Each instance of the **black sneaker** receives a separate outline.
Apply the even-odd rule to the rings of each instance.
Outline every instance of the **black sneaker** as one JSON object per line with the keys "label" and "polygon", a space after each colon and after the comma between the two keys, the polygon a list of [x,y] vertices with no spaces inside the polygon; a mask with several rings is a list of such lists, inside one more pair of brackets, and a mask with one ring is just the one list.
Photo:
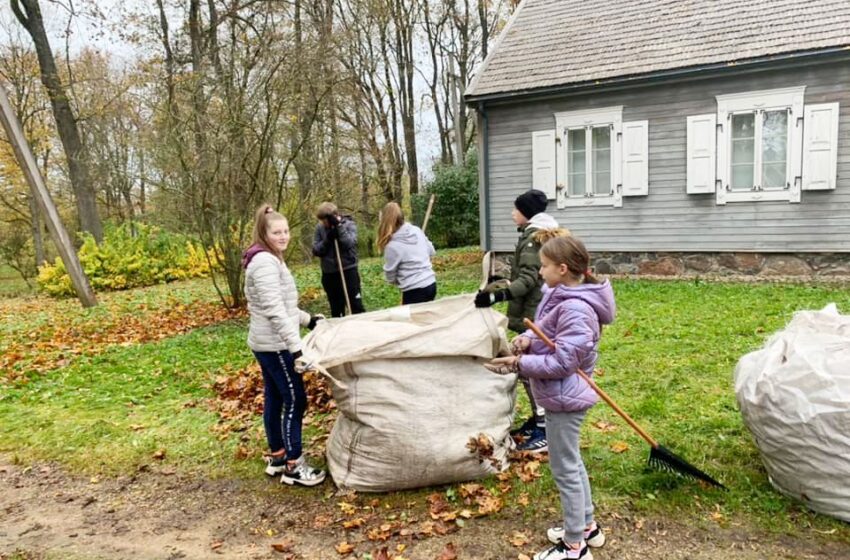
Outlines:
{"label": "black sneaker", "polygon": [[511,436],[521,436],[525,438],[530,438],[534,430],[537,427],[536,420],[533,415],[525,421],[519,428],[514,429],[509,432]]}
{"label": "black sneaker", "polygon": [[548,451],[548,443],[545,430],[536,426],[530,437],[529,437],[523,442],[517,445],[517,451],[526,451],[534,453],[544,452]]}
{"label": "black sneaker", "polygon": [[267,465],[265,469],[265,473],[270,476],[276,476],[281,474],[285,471],[286,465],[286,454],[278,456],[267,456],[266,459]]}
{"label": "black sneaker", "polygon": [[315,486],[322,483],[326,476],[325,471],[312,467],[306,463],[303,454],[296,462],[294,466],[286,467],[281,476],[281,483],[291,485],[299,485],[309,487]]}

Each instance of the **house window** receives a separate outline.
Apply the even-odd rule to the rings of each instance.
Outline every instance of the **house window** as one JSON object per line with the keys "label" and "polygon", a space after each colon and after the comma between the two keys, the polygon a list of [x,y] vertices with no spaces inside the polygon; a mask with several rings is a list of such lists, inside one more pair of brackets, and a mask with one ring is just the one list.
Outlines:
{"label": "house window", "polygon": [[619,155],[619,144],[617,136],[622,127],[622,106],[565,113],[559,113],[555,115],[560,143],[560,161],[564,162],[558,167],[559,185],[558,203],[560,207],[571,206],[618,206],[622,198],[618,190],[621,167]]}
{"label": "house window", "polygon": [[573,197],[586,196],[610,196],[613,190],[611,156],[612,149],[611,140],[611,125],[575,128],[567,130],[567,181],[569,196]]}
{"label": "house window", "polygon": [[730,180],[729,185],[731,191],[745,191],[790,188],[787,170],[789,142],[789,108],[775,110],[759,110],[730,114],[731,139]]}
{"label": "house window", "polygon": [[783,200],[790,201],[799,199],[800,160],[802,128],[796,120],[803,117],[803,99],[805,87],[788,88],[717,96],[718,150],[717,178],[719,183],[717,193],[718,203],[766,200]]}

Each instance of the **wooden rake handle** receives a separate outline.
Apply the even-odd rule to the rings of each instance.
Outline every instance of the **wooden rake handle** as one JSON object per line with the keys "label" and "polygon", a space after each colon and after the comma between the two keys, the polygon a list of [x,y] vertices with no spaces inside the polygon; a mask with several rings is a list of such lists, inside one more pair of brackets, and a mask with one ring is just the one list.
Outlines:
{"label": "wooden rake handle", "polygon": [[[653,448],[658,448],[658,443],[644,430],[601,389],[596,384],[585,372],[577,368],[577,374],[616,412]],[[524,324],[531,330],[546,344],[554,350],[555,344],[534,322],[525,317]]]}

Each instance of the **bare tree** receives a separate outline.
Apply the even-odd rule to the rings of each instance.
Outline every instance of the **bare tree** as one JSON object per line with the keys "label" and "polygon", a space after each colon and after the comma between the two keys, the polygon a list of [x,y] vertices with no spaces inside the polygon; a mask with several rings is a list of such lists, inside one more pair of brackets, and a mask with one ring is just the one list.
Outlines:
{"label": "bare tree", "polygon": [[57,128],[67,160],[70,180],[74,191],[80,225],[83,230],[90,233],[100,243],[103,234],[101,221],[97,209],[95,191],[90,182],[88,164],[88,156],[77,126],[77,122],[64,87],[59,77],[53,53],[44,27],[44,23],[38,0],[10,0],[12,10],[18,20],[28,32],[33,40],[41,71],[41,79],[50,99]]}

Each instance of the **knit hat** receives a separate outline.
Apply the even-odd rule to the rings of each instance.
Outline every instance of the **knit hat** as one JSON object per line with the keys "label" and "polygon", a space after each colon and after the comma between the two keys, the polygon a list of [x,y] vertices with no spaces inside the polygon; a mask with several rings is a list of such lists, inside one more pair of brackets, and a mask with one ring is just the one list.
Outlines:
{"label": "knit hat", "polygon": [[547,207],[548,202],[546,194],[540,190],[530,189],[517,197],[514,202],[516,208],[526,219],[530,219],[537,214],[545,211]]}

